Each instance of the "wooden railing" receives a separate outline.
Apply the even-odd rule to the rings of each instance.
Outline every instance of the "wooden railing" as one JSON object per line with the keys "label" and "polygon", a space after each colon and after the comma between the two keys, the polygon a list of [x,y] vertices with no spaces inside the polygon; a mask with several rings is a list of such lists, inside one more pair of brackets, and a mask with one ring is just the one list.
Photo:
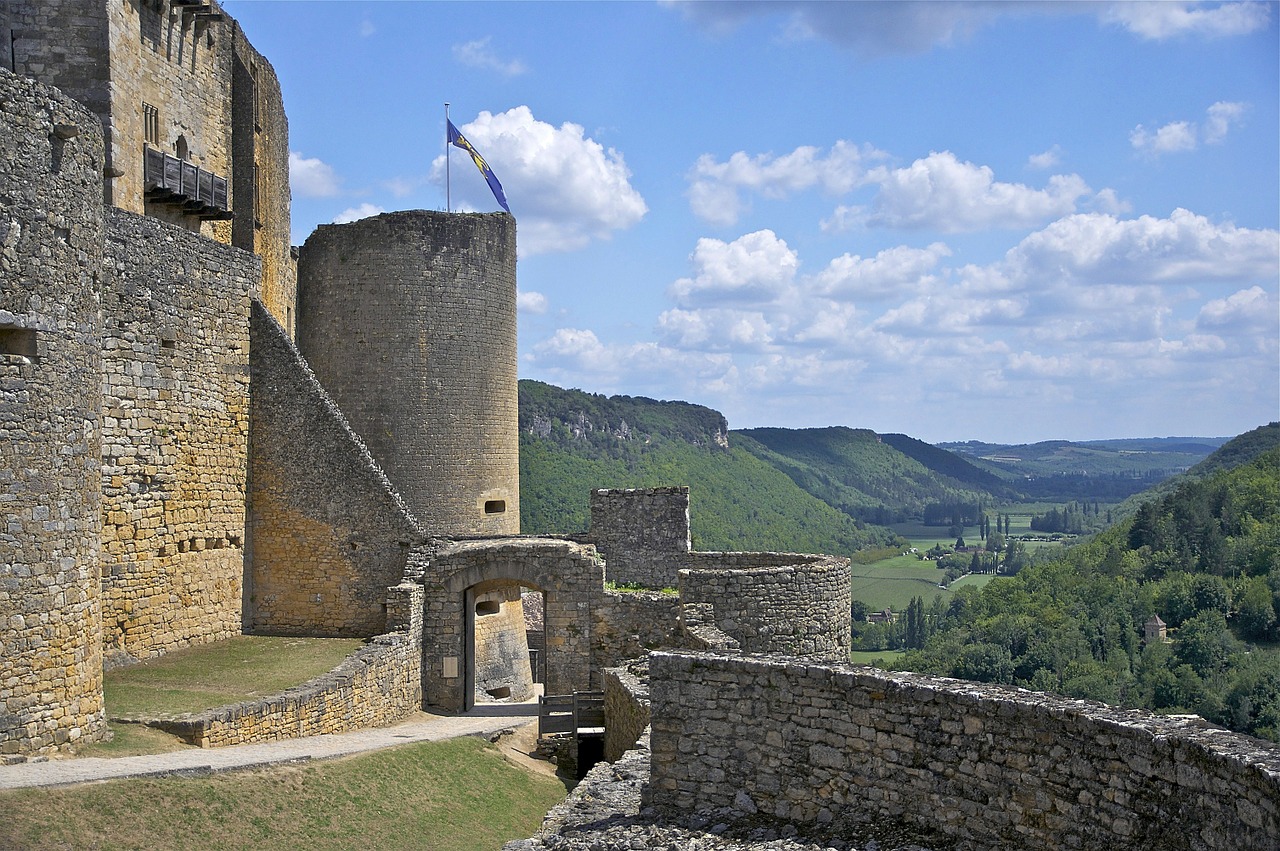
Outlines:
{"label": "wooden railing", "polygon": [[207,219],[230,219],[228,204],[228,184],[227,179],[157,149],[146,146],[144,150],[144,190],[149,201],[181,207],[184,213]]}

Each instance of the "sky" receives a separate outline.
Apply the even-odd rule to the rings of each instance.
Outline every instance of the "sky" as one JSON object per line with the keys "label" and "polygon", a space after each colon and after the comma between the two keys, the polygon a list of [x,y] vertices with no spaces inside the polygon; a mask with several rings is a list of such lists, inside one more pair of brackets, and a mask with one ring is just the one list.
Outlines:
{"label": "sky", "polygon": [[497,211],[495,196],[463,151],[450,149],[446,190],[445,111],[500,179],[518,228],[519,376],[596,393],[683,400],[716,408],[733,428],[850,426],[937,442],[970,439],[1004,443],[1160,436],[1232,436],[1280,418],[1280,4],[1264,2],[919,2],[358,2],[354,0],[222,0],[281,78],[289,127],[294,242],[301,245],[316,226],[396,210]]}

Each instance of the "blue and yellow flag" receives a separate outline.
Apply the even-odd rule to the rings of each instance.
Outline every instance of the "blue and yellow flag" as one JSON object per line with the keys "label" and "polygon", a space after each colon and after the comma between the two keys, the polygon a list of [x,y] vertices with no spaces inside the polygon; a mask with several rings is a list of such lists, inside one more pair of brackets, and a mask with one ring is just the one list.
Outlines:
{"label": "blue and yellow flag", "polygon": [[447,120],[448,143],[465,150],[471,157],[477,167],[485,178],[496,199],[503,209],[510,213],[503,189],[500,182],[486,161],[464,136],[457,129],[450,120]]}

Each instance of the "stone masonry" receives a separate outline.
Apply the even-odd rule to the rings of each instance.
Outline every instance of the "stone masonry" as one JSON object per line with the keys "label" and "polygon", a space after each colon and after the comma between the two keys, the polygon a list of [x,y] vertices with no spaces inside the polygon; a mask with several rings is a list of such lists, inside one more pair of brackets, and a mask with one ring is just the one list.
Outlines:
{"label": "stone masonry", "polygon": [[787,822],[816,826],[850,817],[867,822],[889,819],[948,835],[958,849],[1097,849],[1128,848],[1272,850],[1280,830],[1280,750],[1189,716],[1164,716],[1014,689],[927,676],[783,658],[659,653],[650,655],[652,801],[659,809],[681,812],[735,807]]}
{"label": "stone masonry", "polygon": [[104,736],[99,568],[100,541],[101,359],[102,320],[100,315],[103,221],[101,201],[102,131],[96,119],[69,97],[0,69],[0,333],[0,595],[0,754],[48,752],[79,740],[92,741]]}
{"label": "stone masonry", "polygon": [[591,517],[589,539],[607,561],[607,580],[622,585],[636,585],[652,589],[675,588],[678,567],[675,558],[690,551],[689,487],[682,486],[641,489],[596,489],[590,495]]}

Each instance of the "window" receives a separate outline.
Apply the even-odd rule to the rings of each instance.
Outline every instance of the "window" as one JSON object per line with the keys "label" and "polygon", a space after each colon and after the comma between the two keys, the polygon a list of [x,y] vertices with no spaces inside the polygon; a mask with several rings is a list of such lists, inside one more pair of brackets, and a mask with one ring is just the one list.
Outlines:
{"label": "window", "polygon": [[36,331],[32,329],[9,326],[0,326],[0,355],[11,355],[23,358],[30,362],[38,362],[38,353]]}
{"label": "window", "polygon": [[159,115],[158,109],[154,106],[144,103],[143,106],[143,119],[144,141],[154,146],[159,146],[160,142]]}
{"label": "window", "polygon": [[500,603],[495,600],[484,600],[476,603],[475,612],[477,616],[486,616],[500,613]]}
{"label": "window", "polygon": [[484,505],[484,512],[487,514],[491,514],[504,513],[506,509],[504,500],[487,500]]}

